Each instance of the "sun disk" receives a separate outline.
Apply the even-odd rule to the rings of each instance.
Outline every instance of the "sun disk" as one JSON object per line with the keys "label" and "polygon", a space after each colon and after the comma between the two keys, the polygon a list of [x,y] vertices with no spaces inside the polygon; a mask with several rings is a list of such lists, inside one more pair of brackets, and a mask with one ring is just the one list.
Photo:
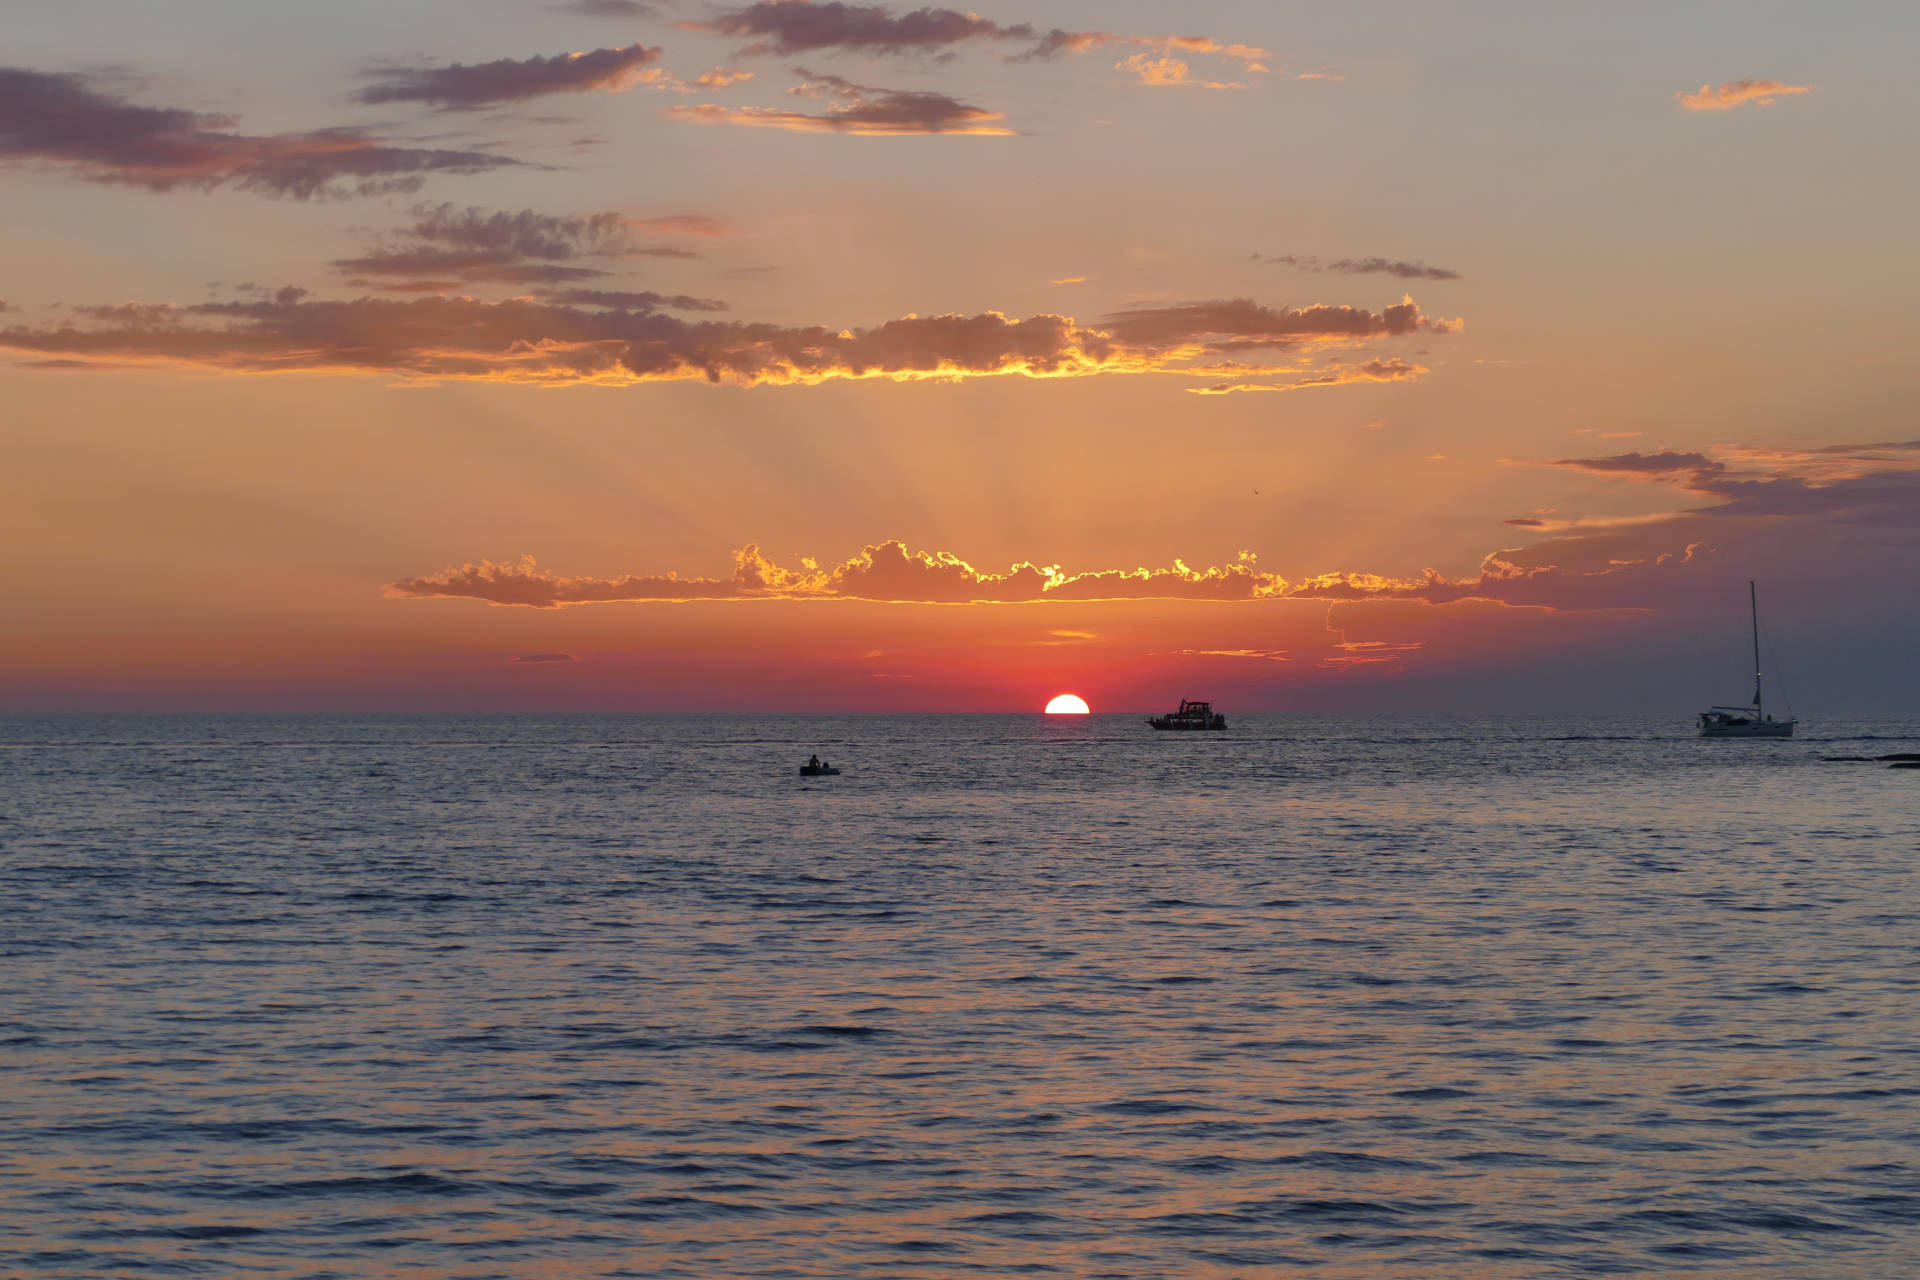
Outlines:
{"label": "sun disk", "polygon": [[1084,715],[1091,711],[1086,701],[1077,695],[1066,693],[1057,696],[1050,700],[1045,709],[1045,713],[1051,715]]}

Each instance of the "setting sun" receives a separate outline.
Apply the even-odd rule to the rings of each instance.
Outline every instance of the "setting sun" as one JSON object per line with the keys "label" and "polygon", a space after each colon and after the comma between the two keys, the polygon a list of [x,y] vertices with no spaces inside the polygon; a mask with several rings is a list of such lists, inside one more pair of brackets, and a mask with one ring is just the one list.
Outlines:
{"label": "setting sun", "polygon": [[1089,714],[1090,708],[1086,701],[1077,695],[1068,693],[1056,696],[1046,706],[1045,713],[1051,715],[1080,715]]}

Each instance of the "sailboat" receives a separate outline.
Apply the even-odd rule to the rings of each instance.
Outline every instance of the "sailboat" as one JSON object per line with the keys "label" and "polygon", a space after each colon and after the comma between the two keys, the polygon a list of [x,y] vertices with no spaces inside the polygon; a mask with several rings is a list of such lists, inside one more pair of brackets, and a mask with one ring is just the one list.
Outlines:
{"label": "sailboat", "polygon": [[1778,720],[1766,715],[1764,710],[1757,611],[1757,593],[1754,582],[1749,580],[1755,674],[1755,688],[1751,705],[1744,707],[1715,706],[1699,715],[1700,737],[1788,738],[1792,736],[1798,718]]}

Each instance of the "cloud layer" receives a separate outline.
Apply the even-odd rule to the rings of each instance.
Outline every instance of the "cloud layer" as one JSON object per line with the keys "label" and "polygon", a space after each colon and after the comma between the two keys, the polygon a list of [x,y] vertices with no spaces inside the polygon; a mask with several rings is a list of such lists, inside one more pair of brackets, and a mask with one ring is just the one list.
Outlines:
{"label": "cloud layer", "polygon": [[1175,600],[1229,602],[1304,600],[1339,602],[1398,600],[1443,603],[1471,599],[1538,602],[1543,584],[1569,576],[1556,566],[1520,567],[1492,555],[1472,578],[1450,579],[1430,569],[1413,578],[1394,578],[1369,573],[1333,572],[1293,580],[1260,568],[1253,553],[1243,551],[1233,564],[1194,569],[1178,559],[1165,568],[1102,569],[1070,574],[1058,566],[1022,562],[1002,572],[979,569],[948,551],[915,551],[896,540],[870,545],[848,560],[824,567],[785,568],[750,544],[735,553],[735,570],[726,578],[688,577],[675,573],[598,578],[561,576],[539,568],[531,557],[507,564],[484,561],[387,584],[386,592],[397,599],[464,598],[505,606],[555,608],[586,603],[727,600],[853,600],[909,604],[956,604]]}
{"label": "cloud layer", "polygon": [[544,383],[624,383],[692,379],[743,384],[811,384],[833,379],[879,378],[900,381],[1004,375],[1054,377],[1152,373],[1211,378],[1260,376],[1266,370],[1221,358],[1256,350],[1314,350],[1412,334],[1452,332],[1460,323],[1425,316],[1410,298],[1376,312],[1342,305],[1276,309],[1239,299],[1124,310],[1087,326],[1058,313],[1015,319],[998,312],[900,317],[864,329],[685,320],[575,294],[572,299],[484,301],[466,297],[317,301],[292,288],[270,295],[194,305],[136,304],[74,309],[74,318],[56,326],[0,327],[0,349],[85,361],[192,366],[236,371],[362,371],[414,378],[465,378]]}
{"label": "cloud layer", "polygon": [[1710,452],[1665,450],[1556,460],[1545,465],[1665,483],[1689,494],[1720,499],[1716,505],[1678,514],[1716,517],[1835,517],[1855,522],[1905,528],[1920,528],[1920,440],[1835,445],[1805,450],[1720,445]]}
{"label": "cloud layer", "polygon": [[363,130],[338,128],[263,136],[235,133],[232,118],[180,109],[137,105],[91,88],[81,76],[0,67],[0,162],[36,162],[65,167],[89,179],[139,186],[155,191],[226,186],[291,198],[375,194],[414,190],[431,173],[473,174],[520,163],[511,158],[483,151],[394,146]]}

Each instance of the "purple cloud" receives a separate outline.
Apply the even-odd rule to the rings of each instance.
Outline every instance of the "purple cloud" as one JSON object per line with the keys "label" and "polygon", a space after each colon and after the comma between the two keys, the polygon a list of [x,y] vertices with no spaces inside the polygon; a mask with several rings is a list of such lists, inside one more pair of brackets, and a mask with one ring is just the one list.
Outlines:
{"label": "purple cloud", "polygon": [[478,64],[416,69],[378,69],[365,73],[377,82],[355,96],[362,103],[421,102],[447,110],[467,110],[557,93],[600,91],[619,92],[665,74],[646,70],[661,57],[662,49],[636,43],[630,46],[523,59],[505,58]]}
{"label": "purple cloud", "polygon": [[91,89],[80,76],[0,67],[0,162],[36,162],[68,167],[93,180],[140,186],[154,191],[229,186],[295,199],[414,191],[430,173],[473,174],[520,163],[512,158],[486,152],[393,146],[359,129],[332,129],[264,136],[235,133],[232,118],[180,109],[136,105]]}

